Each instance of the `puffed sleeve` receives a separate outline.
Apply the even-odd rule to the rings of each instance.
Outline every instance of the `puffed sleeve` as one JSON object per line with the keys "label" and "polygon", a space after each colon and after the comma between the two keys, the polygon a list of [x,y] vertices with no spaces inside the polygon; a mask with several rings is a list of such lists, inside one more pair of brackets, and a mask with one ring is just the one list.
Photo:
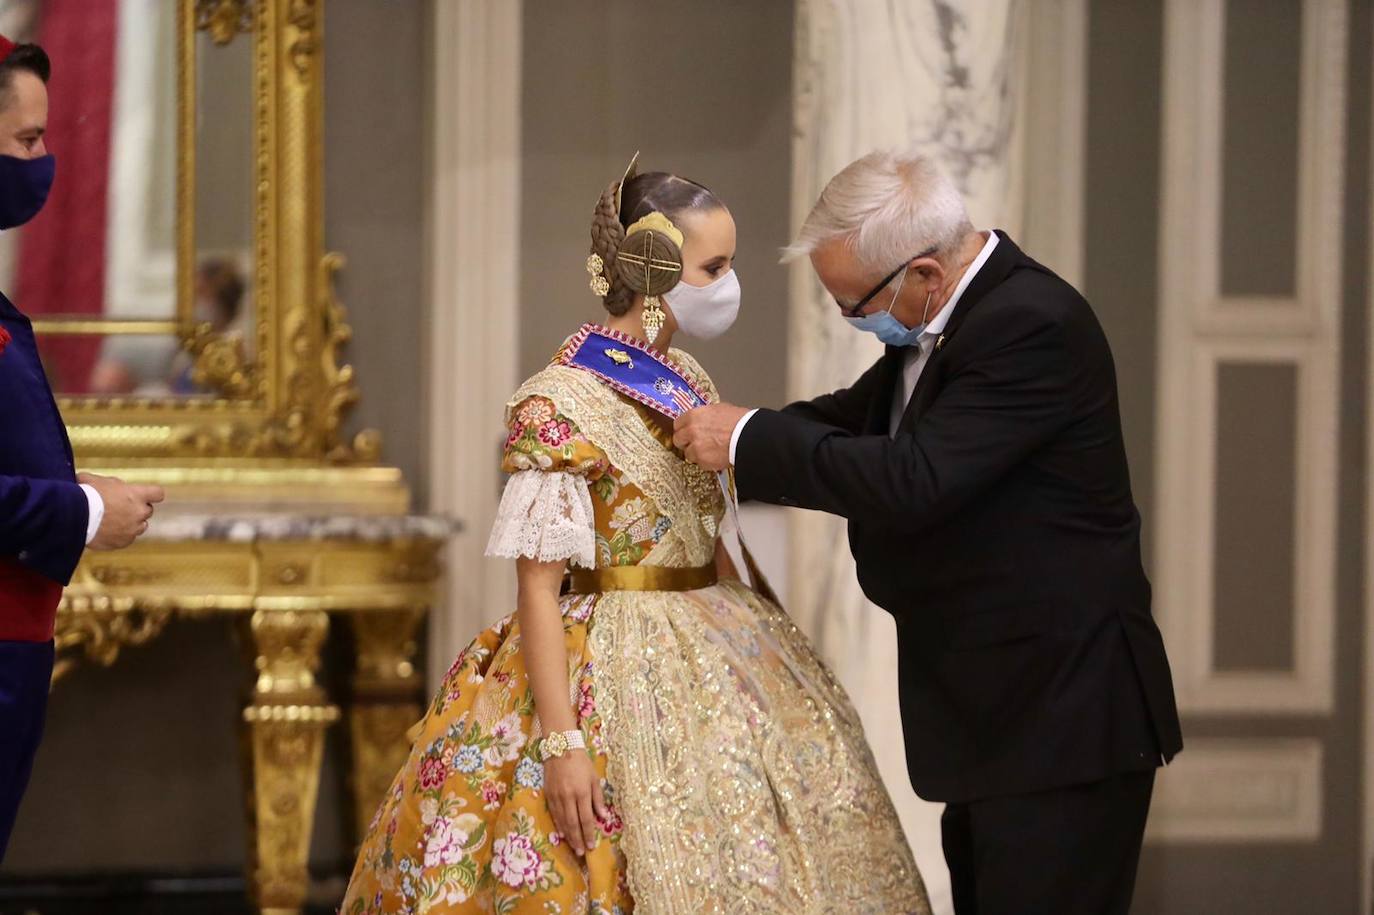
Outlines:
{"label": "puffed sleeve", "polygon": [[503,458],[503,470],[510,474],[486,551],[488,556],[511,558],[525,557],[542,561],[568,560],[571,564],[587,568],[595,568],[595,529],[589,484],[604,475],[609,465],[606,455],[545,397],[530,397],[516,406],[510,413],[508,437]]}

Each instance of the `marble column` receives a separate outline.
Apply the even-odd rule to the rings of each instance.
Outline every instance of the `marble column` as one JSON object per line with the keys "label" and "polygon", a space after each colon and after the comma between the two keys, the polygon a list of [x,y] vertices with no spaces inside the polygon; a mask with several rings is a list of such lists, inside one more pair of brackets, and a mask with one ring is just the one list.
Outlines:
{"label": "marble column", "polygon": [[[976,227],[1002,227],[1016,234],[1022,209],[1016,110],[1025,30],[1023,0],[797,0],[793,167],[793,226],[799,226],[829,179],[850,162],[876,148],[919,148],[937,157],[965,196]],[[865,721],[878,760],[939,911],[950,911],[947,875],[940,850],[937,806],[916,798],[907,781],[897,704],[895,635],[892,619],[862,597],[840,518],[795,512],[790,522],[790,612],[810,634],[848,688]],[[794,266],[791,281],[789,394],[802,399],[849,384],[881,354],[881,346],[869,335],[857,333],[837,318],[831,301],[804,260]]]}
{"label": "marble column", "polygon": [[508,316],[519,313],[519,286],[510,279],[518,275],[521,133],[521,27],[525,5],[517,0],[429,0],[431,87],[429,230],[429,509],[462,521],[464,530],[451,540],[444,560],[448,571],[445,599],[429,618],[429,687],[434,688],[467,642],[487,624],[515,608],[515,577],[512,565],[483,558],[505,480],[498,461],[504,434],[504,401],[519,383],[518,326]]}

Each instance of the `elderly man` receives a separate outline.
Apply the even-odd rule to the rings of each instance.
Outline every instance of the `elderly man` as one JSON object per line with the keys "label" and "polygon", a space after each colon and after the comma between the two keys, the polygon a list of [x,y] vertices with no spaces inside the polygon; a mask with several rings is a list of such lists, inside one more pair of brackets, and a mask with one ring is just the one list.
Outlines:
{"label": "elderly man", "polygon": [[[54,619],[60,598],[85,548],[112,549],[127,546],[146,530],[155,503],[164,497],[160,487],[130,485],[115,479],[84,474],[78,479],[64,426],[43,371],[30,322],[7,298],[0,294],[0,862],[3,856],[42,732],[53,659]],[[49,60],[36,45],[15,45],[0,36],[0,230],[16,228],[35,216],[44,204],[54,176],[54,161],[45,148]]]}
{"label": "elderly man", "polygon": [[1114,366],[1105,336],[1088,303],[1071,286],[1024,254],[1004,233],[975,231],[956,188],[924,156],[874,153],[850,165],[829,183],[788,253],[808,256],[843,318],[887,343],[886,353],[849,388],[775,411],[714,404],[679,418],[674,439],[692,461],[714,470],[733,463],[742,498],[829,512],[849,519],[850,542],[865,595],[896,617],[899,646],[898,682],[909,777],[919,796],[948,803],[941,826],[958,915],[1127,913],[1155,774],[1182,746],[1170,674],[1140,557],[1140,519],[1132,497],[1119,417]]}

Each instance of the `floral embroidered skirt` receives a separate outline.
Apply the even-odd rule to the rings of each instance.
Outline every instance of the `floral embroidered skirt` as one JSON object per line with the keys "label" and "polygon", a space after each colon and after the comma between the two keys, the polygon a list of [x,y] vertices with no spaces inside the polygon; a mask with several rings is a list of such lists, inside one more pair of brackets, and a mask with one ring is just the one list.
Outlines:
{"label": "floral embroidered skirt", "polygon": [[736,581],[686,593],[630,592],[565,597],[562,603],[571,692],[612,812],[595,847],[582,859],[558,836],[542,792],[543,769],[536,752],[540,731],[514,620],[509,616],[478,636],[458,657],[433,700],[406,765],[399,772],[364,840],[341,912],[345,915],[376,913],[489,913],[695,915],[714,912],[771,915],[836,912],[876,915],[929,912],[923,885],[852,708],[843,692],[784,613]]}

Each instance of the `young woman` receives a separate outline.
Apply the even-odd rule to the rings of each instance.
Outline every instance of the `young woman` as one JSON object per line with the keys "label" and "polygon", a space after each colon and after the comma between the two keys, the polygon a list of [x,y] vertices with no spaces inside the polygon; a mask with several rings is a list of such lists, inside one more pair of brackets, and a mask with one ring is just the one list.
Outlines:
{"label": "young woman", "polygon": [[718,400],[712,381],[692,357],[668,346],[677,331],[708,338],[728,330],[739,308],[734,220],[719,200],[700,184],[666,173],[632,173],[601,196],[592,223],[591,284],[610,314],[602,325],[587,324],[510,399],[503,468],[511,474],[487,553],[517,559],[518,610],[477,637],[457,658],[433,701],[411,752],[365,838],[342,911],[346,913],[729,913],[886,915],[929,912],[924,886],[849,699],[798,629],[776,604],[739,581],[717,534],[727,507],[718,481],[673,450],[670,415],[696,403]]}

